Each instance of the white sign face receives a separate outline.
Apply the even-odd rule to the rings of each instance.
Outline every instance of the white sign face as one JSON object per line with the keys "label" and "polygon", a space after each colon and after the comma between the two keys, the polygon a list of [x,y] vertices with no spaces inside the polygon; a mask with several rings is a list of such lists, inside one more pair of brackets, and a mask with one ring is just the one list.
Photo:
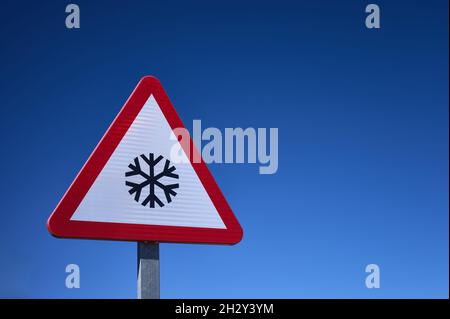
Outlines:
{"label": "white sign face", "polygon": [[[181,163],[171,163],[170,158],[170,152],[175,143],[180,143],[175,139],[171,139],[172,130],[154,97],[151,94],[146,102],[89,190],[70,219],[74,221],[106,222],[115,223],[170,226],[201,227],[205,228],[226,229],[225,225],[193,168],[191,162],[186,160]],[[178,145],[183,157],[187,157],[180,145]]]}
{"label": "white sign face", "polygon": [[[242,228],[204,161],[195,161],[189,154],[199,155],[195,149],[190,149],[193,142],[158,79],[151,76],[145,76],[140,81],[54,210],[47,222],[47,227],[50,233],[57,237],[115,240],[188,243],[229,244],[237,244],[243,237]],[[176,137],[183,137],[180,141]]]}

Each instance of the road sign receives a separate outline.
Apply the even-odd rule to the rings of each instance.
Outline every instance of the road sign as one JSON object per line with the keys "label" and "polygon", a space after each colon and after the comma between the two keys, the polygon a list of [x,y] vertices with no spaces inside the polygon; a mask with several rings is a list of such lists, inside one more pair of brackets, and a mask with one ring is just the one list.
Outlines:
{"label": "road sign", "polygon": [[[185,128],[159,81],[155,77],[145,76],[139,83],[75,179],[50,217],[47,224],[48,229],[54,236],[61,237],[135,241],[176,242],[226,244],[235,244],[242,239],[242,230],[230,207],[204,162],[192,160],[200,157],[191,140],[187,143],[179,142],[176,130]],[[174,151],[178,150],[176,161],[173,157]]]}

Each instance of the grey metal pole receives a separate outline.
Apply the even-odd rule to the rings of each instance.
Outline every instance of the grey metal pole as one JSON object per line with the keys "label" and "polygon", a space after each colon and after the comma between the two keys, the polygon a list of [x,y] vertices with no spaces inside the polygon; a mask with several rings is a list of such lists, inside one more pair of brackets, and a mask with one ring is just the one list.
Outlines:
{"label": "grey metal pole", "polygon": [[160,299],[160,274],[159,251],[159,243],[142,242],[138,242],[138,266],[137,289],[137,295],[138,299]]}

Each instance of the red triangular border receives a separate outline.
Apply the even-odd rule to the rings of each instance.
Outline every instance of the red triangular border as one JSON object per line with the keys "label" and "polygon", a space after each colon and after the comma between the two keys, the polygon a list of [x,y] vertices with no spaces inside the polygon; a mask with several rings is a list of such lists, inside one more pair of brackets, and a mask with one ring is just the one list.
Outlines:
{"label": "red triangular border", "polygon": [[[241,240],[243,235],[242,229],[223,195],[206,165],[203,161],[196,163],[191,162],[194,169],[216,208],[224,223],[227,228],[223,229],[189,227],[145,225],[118,223],[81,221],[71,221],[70,219],[127,131],[152,93],[172,129],[185,127],[166,94],[159,81],[155,77],[147,76],[142,78],[103,137],[100,141],[51,215],[47,223],[47,227],[50,233],[57,237],[116,240],[190,243],[235,244]],[[200,156],[191,140],[191,155]],[[190,151],[185,148],[186,143],[181,143],[187,155]]]}

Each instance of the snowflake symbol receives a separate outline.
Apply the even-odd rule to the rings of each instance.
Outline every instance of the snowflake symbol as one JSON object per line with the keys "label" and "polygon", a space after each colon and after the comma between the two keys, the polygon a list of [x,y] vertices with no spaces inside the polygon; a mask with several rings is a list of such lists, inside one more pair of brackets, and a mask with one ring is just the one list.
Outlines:
{"label": "snowflake symbol", "polygon": [[139,157],[138,157],[134,158],[134,164],[129,164],[130,171],[125,173],[125,177],[139,176],[145,179],[145,180],[139,183],[128,181],[125,182],[126,186],[130,187],[129,191],[130,196],[134,194],[134,200],[139,203],[141,195],[144,188],[149,187],[149,193],[141,203],[142,206],[146,206],[148,203],[150,208],[155,208],[155,202],[162,208],[164,204],[157,195],[155,186],[162,190],[165,196],[167,203],[170,203],[172,200],[171,196],[175,197],[177,193],[173,190],[179,187],[179,183],[165,185],[159,180],[163,177],[177,179],[180,177],[173,172],[177,169],[173,166],[170,166],[170,161],[166,159],[164,167],[162,171],[155,175],[155,171],[156,165],[164,158],[161,155],[154,159],[154,154],[149,152],[149,157],[143,154],[139,156],[149,166],[148,174],[142,170]]}

